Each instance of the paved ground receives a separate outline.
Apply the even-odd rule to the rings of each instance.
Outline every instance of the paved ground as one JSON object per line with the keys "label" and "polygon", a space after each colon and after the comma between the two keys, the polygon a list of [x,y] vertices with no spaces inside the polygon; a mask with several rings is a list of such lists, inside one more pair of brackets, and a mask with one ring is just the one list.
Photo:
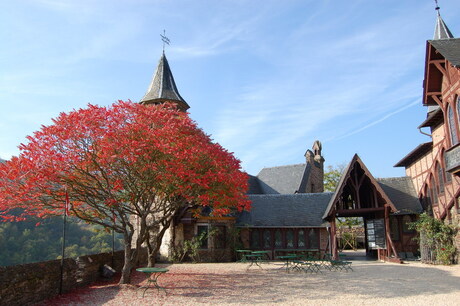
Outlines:
{"label": "paved ground", "polygon": [[297,272],[288,273],[279,269],[280,263],[263,264],[261,268],[253,266],[248,269],[247,263],[189,264],[159,265],[168,268],[169,272],[159,278],[159,283],[166,288],[166,293],[149,289],[143,299],[141,291],[136,291],[138,285],[145,284],[145,275],[133,272],[133,285],[121,288],[113,282],[100,283],[86,288],[79,289],[41,304],[44,305],[202,305],[206,304],[237,305],[270,304],[292,305],[460,305],[460,266],[432,266],[414,262],[403,264],[382,263],[374,261],[353,261],[353,272],[339,272],[327,271],[317,274],[309,274]]}

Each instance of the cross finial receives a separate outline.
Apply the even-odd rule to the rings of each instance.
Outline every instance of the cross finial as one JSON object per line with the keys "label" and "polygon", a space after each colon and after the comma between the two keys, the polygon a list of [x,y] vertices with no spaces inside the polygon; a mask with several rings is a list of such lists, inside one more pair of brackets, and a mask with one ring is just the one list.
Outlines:
{"label": "cross finial", "polygon": [[164,55],[165,48],[165,44],[170,45],[170,41],[169,38],[167,38],[165,34],[165,29],[162,36],[162,34],[160,34],[160,35],[163,42],[163,53]]}

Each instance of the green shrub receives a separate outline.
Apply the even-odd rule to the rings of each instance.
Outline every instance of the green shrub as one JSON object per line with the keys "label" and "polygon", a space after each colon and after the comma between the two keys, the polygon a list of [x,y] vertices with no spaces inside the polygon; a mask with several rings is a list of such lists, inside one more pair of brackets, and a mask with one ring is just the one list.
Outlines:
{"label": "green shrub", "polygon": [[410,223],[409,227],[418,231],[423,239],[418,239],[422,245],[428,247],[433,251],[435,263],[439,264],[448,265],[453,263],[456,249],[453,243],[453,239],[457,230],[454,226],[445,224],[440,220],[434,218],[425,213],[423,213],[416,222]]}

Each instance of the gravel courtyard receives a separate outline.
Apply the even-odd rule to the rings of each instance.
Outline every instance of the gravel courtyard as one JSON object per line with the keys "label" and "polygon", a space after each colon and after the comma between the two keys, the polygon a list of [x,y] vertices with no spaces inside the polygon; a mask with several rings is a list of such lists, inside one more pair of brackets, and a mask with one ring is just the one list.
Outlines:
{"label": "gravel courtyard", "polygon": [[79,289],[43,303],[40,305],[203,305],[207,304],[232,305],[269,304],[291,305],[460,305],[460,266],[432,266],[414,262],[403,264],[382,263],[375,261],[353,261],[353,272],[324,271],[317,274],[298,272],[289,273],[279,268],[282,263],[264,263],[261,268],[253,266],[248,269],[247,263],[184,264],[158,265],[169,269],[168,273],[160,276],[158,280],[160,285],[166,287],[166,292],[148,289],[143,299],[141,291],[136,291],[137,287],[146,283],[144,274],[133,272],[133,285],[118,287],[114,281],[101,282],[88,287]]}

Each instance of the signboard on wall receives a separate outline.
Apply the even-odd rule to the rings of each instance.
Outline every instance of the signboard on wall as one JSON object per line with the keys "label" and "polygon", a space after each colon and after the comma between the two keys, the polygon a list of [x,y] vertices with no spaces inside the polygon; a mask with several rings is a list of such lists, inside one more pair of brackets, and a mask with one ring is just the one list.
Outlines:
{"label": "signboard on wall", "polygon": [[367,241],[369,250],[370,249],[385,249],[386,247],[385,230],[385,226],[384,219],[373,219],[371,220],[366,220],[367,236]]}

